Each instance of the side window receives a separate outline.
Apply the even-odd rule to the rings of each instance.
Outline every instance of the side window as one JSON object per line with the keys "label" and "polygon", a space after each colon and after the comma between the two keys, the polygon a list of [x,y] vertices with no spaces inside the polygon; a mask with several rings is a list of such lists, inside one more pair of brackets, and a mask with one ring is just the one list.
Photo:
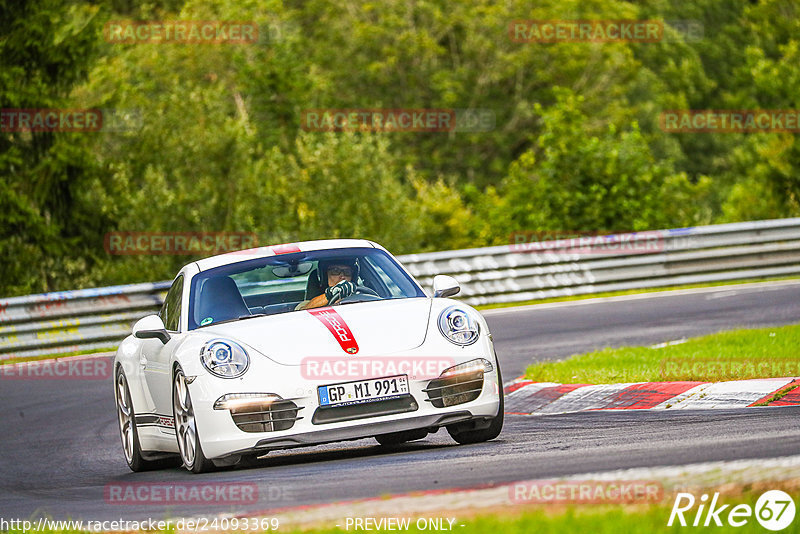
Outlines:
{"label": "side window", "polygon": [[166,330],[176,332],[179,328],[179,323],[181,308],[183,285],[184,277],[181,275],[174,281],[167,294],[159,315],[165,325]]}

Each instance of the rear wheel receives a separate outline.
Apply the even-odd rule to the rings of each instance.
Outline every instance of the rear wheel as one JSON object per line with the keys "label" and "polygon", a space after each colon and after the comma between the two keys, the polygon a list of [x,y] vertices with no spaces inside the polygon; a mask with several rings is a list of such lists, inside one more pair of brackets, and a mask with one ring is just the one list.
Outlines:
{"label": "rear wheel", "polygon": [[173,458],[161,458],[153,460],[146,459],[141,449],[135,418],[135,413],[127,380],[121,367],[117,369],[115,380],[115,397],[117,408],[119,428],[126,462],[132,471],[137,472],[159,469],[173,466],[176,462]]}
{"label": "rear wheel", "polygon": [[184,466],[193,473],[199,473],[211,471],[215,467],[212,461],[205,457],[200,442],[192,402],[184,374],[182,370],[178,367],[173,382],[173,409],[178,446]]}
{"label": "rear wheel", "polygon": [[499,393],[499,401],[498,414],[490,420],[488,426],[481,425],[476,429],[477,423],[472,421],[447,426],[447,430],[451,437],[459,444],[469,444],[487,441],[496,438],[500,433],[502,429],[504,420],[504,398],[502,376],[497,358],[495,358],[497,369]]}
{"label": "rear wheel", "polygon": [[405,442],[422,439],[426,437],[428,433],[427,429],[420,429],[418,430],[414,430],[397,432],[375,436],[375,438],[380,445],[387,446],[398,445]]}

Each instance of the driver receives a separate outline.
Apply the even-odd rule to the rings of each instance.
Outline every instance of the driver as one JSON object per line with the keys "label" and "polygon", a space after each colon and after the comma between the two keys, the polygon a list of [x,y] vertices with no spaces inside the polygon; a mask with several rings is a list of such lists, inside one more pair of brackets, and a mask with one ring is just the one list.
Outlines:
{"label": "driver", "polygon": [[355,293],[357,285],[353,280],[358,280],[358,263],[354,260],[332,260],[328,262],[319,262],[318,268],[322,293],[309,300],[300,303],[295,309],[299,310],[308,309],[337,304],[341,300]]}

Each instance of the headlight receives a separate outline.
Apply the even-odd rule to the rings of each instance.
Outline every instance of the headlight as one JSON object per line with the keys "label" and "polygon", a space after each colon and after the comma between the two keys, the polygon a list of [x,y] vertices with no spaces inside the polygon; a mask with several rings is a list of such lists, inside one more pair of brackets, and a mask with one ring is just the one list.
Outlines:
{"label": "headlight", "polygon": [[470,345],[476,342],[479,336],[480,332],[479,324],[465,311],[456,306],[452,306],[443,310],[439,317],[438,323],[440,331],[445,337],[453,343],[462,346]]}
{"label": "headlight", "polygon": [[241,377],[248,370],[250,361],[248,355],[244,349],[236,343],[229,340],[216,339],[206,343],[201,350],[200,354],[201,360],[205,368],[212,374],[218,377],[229,379]]}

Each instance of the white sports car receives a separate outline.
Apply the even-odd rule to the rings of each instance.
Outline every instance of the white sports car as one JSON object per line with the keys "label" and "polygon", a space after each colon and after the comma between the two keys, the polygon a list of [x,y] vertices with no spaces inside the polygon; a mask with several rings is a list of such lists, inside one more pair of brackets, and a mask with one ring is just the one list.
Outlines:
{"label": "white sports car", "polygon": [[493,439],[500,433],[503,422],[502,380],[492,340],[485,319],[471,307],[448,298],[460,290],[454,278],[440,275],[434,279],[432,299],[386,249],[367,240],[326,240],[259,248],[216,256],[188,264],[176,275],[159,314],[142,317],[119,347],[114,362],[115,395],[124,454],[132,471],[160,468],[180,458],[187,469],[198,473],[222,466],[248,462],[272,450],[373,437],[384,446],[422,438],[444,426],[458,443],[473,443]]}

